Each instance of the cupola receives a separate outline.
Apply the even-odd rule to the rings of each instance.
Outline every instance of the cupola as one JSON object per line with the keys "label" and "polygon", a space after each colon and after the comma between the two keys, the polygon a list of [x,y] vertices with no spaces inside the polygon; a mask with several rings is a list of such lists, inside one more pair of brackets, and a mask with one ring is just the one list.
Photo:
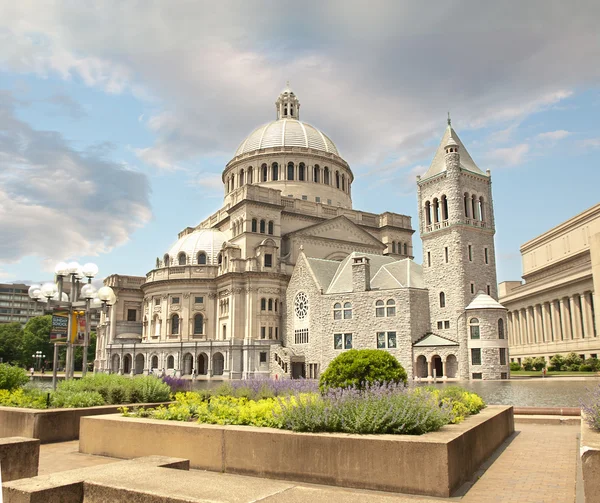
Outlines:
{"label": "cupola", "polygon": [[276,102],[277,119],[299,119],[299,114],[300,104],[298,98],[290,88],[289,81],[286,84],[286,88],[281,92]]}

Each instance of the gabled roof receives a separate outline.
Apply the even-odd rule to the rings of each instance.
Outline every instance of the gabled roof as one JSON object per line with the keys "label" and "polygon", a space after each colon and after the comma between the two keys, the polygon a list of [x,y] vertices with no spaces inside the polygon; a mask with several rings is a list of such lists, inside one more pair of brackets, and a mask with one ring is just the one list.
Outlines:
{"label": "gabled roof", "polygon": [[[395,261],[394,258],[382,255],[370,254],[355,252],[351,252],[339,265],[337,271],[329,286],[326,293],[339,293],[350,292],[353,290],[352,283],[352,267],[354,256],[366,257],[369,259],[371,279],[383,265],[391,263]],[[392,288],[399,288],[398,284]]]}
{"label": "gabled roof", "polygon": [[426,288],[422,276],[422,266],[407,258],[384,265],[374,274],[371,269],[371,289],[389,289],[401,287]]}
{"label": "gabled roof", "polygon": [[446,129],[436,153],[428,170],[420,179],[424,179],[432,177],[446,171],[445,152],[445,148],[451,137],[459,145],[460,165],[461,168],[474,173],[485,176],[484,172],[478,168],[458,136],[450,125]]}
{"label": "gabled roof", "polygon": [[506,308],[490,296],[486,294],[482,291],[479,291],[475,297],[471,302],[465,309],[469,310],[480,309],[506,309]]}
{"label": "gabled roof", "polygon": [[344,215],[341,215],[336,217],[286,234],[286,236],[308,236],[313,238],[332,239],[360,244],[383,250],[386,246],[380,241],[368,232],[361,228]]}
{"label": "gabled roof", "polygon": [[458,346],[458,343],[450,340],[438,335],[434,334],[428,334],[423,337],[413,344],[413,347],[424,347],[447,346]]}
{"label": "gabled roof", "polygon": [[319,287],[325,292],[329,286],[341,262],[337,261],[323,259],[306,257],[307,264],[308,264]]}

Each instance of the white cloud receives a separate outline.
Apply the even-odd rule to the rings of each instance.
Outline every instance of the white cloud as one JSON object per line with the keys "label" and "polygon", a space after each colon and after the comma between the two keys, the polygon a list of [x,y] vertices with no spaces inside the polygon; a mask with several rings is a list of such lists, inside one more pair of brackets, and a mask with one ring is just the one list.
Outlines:
{"label": "white cloud", "polygon": [[590,139],[586,139],[579,142],[580,147],[585,148],[600,148],[600,138],[588,138]]}
{"label": "white cloud", "polygon": [[73,257],[99,255],[126,242],[132,232],[151,218],[149,203],[149,186],[146,176],[128,169],[103,157],[111,146],[105,144],[80,152],[71,148],[58,132],[33,130],[28,124],[17,118],[14,112],[14,102],[9,95],[0,93],[0,236],[0,263],[14,262],[26,255],[38,255],[45,264]]}
{"label": "white cloud", "polygon": [[564,139],[571,135],[573,133],[565,130],[557,130],[555,131],[545,132],[537,135],[537,139],[544,141],[545,140],[556,141]]}
{"label": "white cloud", "polygon": [[490,164],[500,167],[517,165],[523,163],[530,150],[529,144],[524,143],[505,148],[500,148],[492,150],[486,154],[486,158]]}

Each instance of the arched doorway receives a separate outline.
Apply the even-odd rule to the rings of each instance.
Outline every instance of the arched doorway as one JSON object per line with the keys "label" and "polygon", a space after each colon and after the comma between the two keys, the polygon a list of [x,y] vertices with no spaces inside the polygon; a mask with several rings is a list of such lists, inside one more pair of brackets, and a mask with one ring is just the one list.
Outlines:
{"label": "arched doorway", "polygon": [[193,364],[193,356],[191,353],[187,353],[184,355],[183,362],[183,374],[186,375],[190,375],[192,374]]}
{"label": "arched doorway", "polygon": [[201,353],[198,357],[197,366],[197,371],[198,375],[206,375],[208,370],[208,358],[206,354],[205,353]]}
{"label": "arched doorway", "polygon": [[213,375],[223,375],[224,365],[224,357],[222,353],[218,352],[213,355],[213,366],[212,364],[213,371]]}
{"label": "arched doorway", "polygon": [[443,376],[443,366],[441,357],[435,354],[432,358],[432,378],[434,375],[439,378]]}
{"label": "arched doorway", "polygon": [[130,354],[126,354],[123,358],[123,373],[127,374],[131,372],[132,368],[132,358]]}
{"label": "arched doorway", "polygon": [[167,369],[174,369],[174,357],[173,355],[169,355],[167,358]]}
{"label": "arched doorway", "polygon": [[458,370],[458,364],[457,359],[455,355],[451,354],[446,359],[446,374],[448,378],[454,378],[457,376]]}
{"label": "arched doorway", "polygon": [[120,368],[120,356],[117,354],[113,354],[112,359],[111,371],[114,373],[119,372]]}
{"label": "arched doorway", "polygon": [[416,377],[425,378],[428,376],[428,372],[426,356],[420,355],[417,358],[415,367]]}
{"label": "arched doorway", "polygon": [[144,368],[145,359],[143,354],[140,353],[136,355],[135,360],[135,374],[143,374]]}
{"label": "arched doorway", "polygon": [[158,369],[158,357],[159,356],[155,355],[151,357],[151,370]]}

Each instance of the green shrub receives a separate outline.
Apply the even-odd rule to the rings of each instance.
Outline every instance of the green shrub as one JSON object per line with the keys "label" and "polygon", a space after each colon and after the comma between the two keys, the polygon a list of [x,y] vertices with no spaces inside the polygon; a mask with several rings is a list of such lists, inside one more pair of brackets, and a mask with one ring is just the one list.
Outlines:
{"label": "green shrub", "polygon": [[585,360],[585,364],[590,366],[592,371],[599,371],[600,369],[600,361],[596,358],[589,358]]}
{"label": "green shrub", "polygon": [[52,394],[51,401],[52,406],[58,408],[76,408],[100,406],[106,404],[101,394],[95,391],[80,391],[76,392],[64,391],[58,391]]}
{"label": "green shrub", "polygon": [[558,354],[553,356],[550,359],[550,364],[552,368],[552,370],[561,371],[566,364],[565,359],[562,355]]}
{"label": "green shrub", "polygon": [[470,415],[476,414],[485,407],[485,403],[481,397],[458,386],[449,386],[440,388],[432,386],[427,386],[422,388],[435,395],[441,404],[447,404],[451,409],[454,415],[452,423],[456,423],[460,422]]}
{"label": "green shrub", "polygon": [[25,370],[21,368],[7,364],[0,363],[0,390],[13,390],[26,384],[29,379]]}
{"label": "green shrub", "polygon": [[358,389],[364,389],[367,385],[375,383],[407,383],[407,375],[405,370],[395,357],[386,351],[365,349],[361,350],[353,350],[345,351],[332,360],[325,372],[321,375],[319,386],[322,392],[330,388],[341,388],[354,387]]}
{"label": "green shrub", "polygon": [[575,365],[580,366],[583,362],[582,358],[577,354],[573,352],[572,352],[568,354],[567,355],[564,360],[565,365],[569,366],[570,367]]}
{"label": "green shrub", "polygon": [[533,369],[536,371],[540,371],[546,367],[546,361],[544,357],[537,357],[533,359]]}
{"label": "green shrub", "polygon": [[580,365],[578,364],[572,364],[567,367],[567,369],[570,371],[575,372],[580,371]]}
{"label": "green shrub", "polygon": [[580,366],[579,370],[583,372],[589,372],[594,370],[592,366],[586,363]]}
{"label": "green shrub", "polygon": [[510,370],[513,371],[517,371],[521,370],[521,365],[517,362],[511,362],[510,365]]}
{"label": "green shrub", "polygon": [[22,388],[18,388],[11,391],[2,389],[0,389],[0,405],[2,406],[26,408],[43,409],[47,409],[46,396],[48,395],[40,390],[30,389],[32,390],[26,390]]}
{"label": "green shrub", "polygon": [[534,361],[532,357],[527,357],[523,359],[522,365],[524,370],[527,371],[531,371],[535,368],[533,367]]}
{"label": "green shrub", "polygon": [[551,365],[548,367],[548,371],[553,372],[553,371],[557,371],[558,369],[555,367]]}

